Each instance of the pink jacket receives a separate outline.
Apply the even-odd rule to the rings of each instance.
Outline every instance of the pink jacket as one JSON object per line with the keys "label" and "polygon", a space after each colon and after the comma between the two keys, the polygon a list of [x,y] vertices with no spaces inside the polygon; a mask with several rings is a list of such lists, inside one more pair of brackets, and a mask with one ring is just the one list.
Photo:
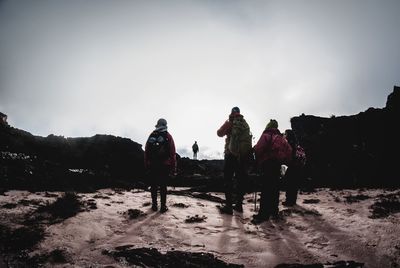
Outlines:
{"label": "pink jacket", "polygon": [[281,135],[281,134],[279,130],[275,128],[271,128],[264,131],[258,141],[254,148],[256,159],[257,164],[260,165],[264,163],[265,161],[269,159],[269,155],[268,153],[269,147],[271,143],[271,136],[272,138],[276,135]]}
{"label": "pink jacket", "polygon": [[[176,150],[173,138],[169,132],[167,132],[167,137],[169,140],[169,150],[170,154],[168,158],[168,159],[165,160],[163,164],[169,167],[170,171],[175,172],[176,172]],[[148,144],[146,143],[144,155],[145,168],[147,168],[150,166],[150,162],[147,155],[147,148]]]}

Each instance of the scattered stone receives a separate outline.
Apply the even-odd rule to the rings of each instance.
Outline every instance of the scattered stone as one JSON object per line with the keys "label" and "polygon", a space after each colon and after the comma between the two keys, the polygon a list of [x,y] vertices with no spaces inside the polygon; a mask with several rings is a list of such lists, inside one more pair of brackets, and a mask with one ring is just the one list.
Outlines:
{"label": "scattered stone", "polygon": [[171,206],[181,208],[187,208],[190,206],[182,203],[175,203]]}
{"label": "scattered stone", "polygon": [[116,194],[123,195],[125,191],[125,189],[119,188],[115,188],[113,189]]}
{"label": "scattered stone", "polygon": [[353,261],[336,261],[338,262],[331,263],[321,264],[323,263],[311,264],[296,264],[298,263],[292,264],[280,264],[274,267],[277,268],[322,268],[326,267],[333,268],[363,268],[365,264]]}
{"label": "scattered stone", "polygon": [[350,195],[343,197],[345,198],[347,203],[353,203],[368,199],[371,197],[361,194],[357,194],[359,195]]}
{"label": "scattered stone", "polygon": [[141,205],[144,207],[146,207],[151,206],[151,202],[146,202]]}
{"label": "scattered stone", "polygon": [[309,215],[314,216],[323,216],[318,211],[313,209],[295,208],[289,208],[282,210],[279,212],[279,216],[280,218],[284,218],[285,216],[289,216],[293,214],[297,214],[301,216],[305,216]]}
{"label": "scattered stone", "polygon": [[372,209],[372,215],[368,217],[375,219],[387,217],[392,214],[400,212],[400,192],[397,192],[397,193],[385,195],[379,195],[379,199],[373,204],[369,207]]}
{"label": "scattered stone", "polygon": [[64,250],[60,249],[56,249],[46,254],[35,255],[29,259],[29,263],[32,264],[37,267],[42,267],[42,265],[46,263],[55,264],[64,264],[69,262],[69,257],[67,253]]}
{"label": "scattered stone", "polygon": [[203,215],[204,216],[199,217],[199,215],[194,215],[196,216],[187,216],[187,218],[185,220],[186,223],[195,223],[204,222],[207,218],[207,217]]}
{"label": "scattered stone", "polygon": [[342,201],[339,197],[335,197],[334,200],[335,202],[340,203]]}
{"label": "scattered stone", "polygon": [[55,198],[59,197],[58,196],[58,194],[50,193],[46,191],[44,195],[44,197]]}
{"label": "scattered stone", "polygon": [[312,188],[308,187],[310,188],[305,188],[300,190],[300,193],[304,195],[308,195],[314,193],[315,193],[318,191],[314,188]]}
{"label": "scattered stone", "polygon": [[46,204],[46,205],[40,207],[32,213],[26,223],[31,223],[47,221],[51,224],[58,223],[66,219],[74,216],[80,212],[84,210],[82,208],[84,204],[81,202],[79,197],[74,193],[70,192],[66,192],[63,196],[59,197],[55,202]]}
{"label": "scattered stone", "polygon": [[98,209],[97,208],[97,204],[95,200],[93,199],[88,199],[85,203],[84,201],[84,205],[90,210]]}
{"label": "scattered stone", "polygon": [[39,206],[43,204],[43,201],[34,199],[30,200],[31,199],[23,199],[19,201],[18,204],[20,204],[24,206],[31,206],[29,205]]}
{"label": "scattered stone", "polygon": [[103,251],[103,254],[111,256],[117,260],[127,262],[135,267],[192,267],[203,268],[210,267],[208,268],[240,267],[244,267],[243,265],[231,264],[218,259],[213,254],[207,253],[176,251],[175,250],[169,251],[164,254],[153,248],[132,248],[128,244],[127,246],[117,247],[115,251]]}
{"label": "scattered stone", "polygon": [[18,228],[13,230],[5,226],[0,225],[0,248],[2,248],[8,252],[20,252],[18,251],[29,249],[33,247],[44,238],[44,229],[37,225],[33,225],[28,227],[24,227]]}
{"label": "scattered stone", "polygon": [[186,196],[200,199],[207,200],[213,202],[220,203],[224,203],[225,200],[221,198],[207,193],[199,192],[193,192],[190,190],[171,191],[173,190],[167,192],[170,194],[181,196]]}
{"label": "scattered stone", "polygon": [[303,202],[305,204],[315,204],[320,203],[320,200],[318,199],[304,199]]}
{"label": "scattered stone", "polygon": [[93,196],[93,198],[100,199],[110,199],[110,197],[106,195],[98,194],[97,194]]}
{"label": "scattered stone", "polygon": [[1,208],[12,209],[14,208],[17,207],[17,204],[13,203],[7,203],[1,206],[3,207]]}
{"label": "scattered stone", "polygon": [[135,219],[145,215],[147,214],[142,211],[137,209],[130,209],[122,214],[127,215],[129,219]]}

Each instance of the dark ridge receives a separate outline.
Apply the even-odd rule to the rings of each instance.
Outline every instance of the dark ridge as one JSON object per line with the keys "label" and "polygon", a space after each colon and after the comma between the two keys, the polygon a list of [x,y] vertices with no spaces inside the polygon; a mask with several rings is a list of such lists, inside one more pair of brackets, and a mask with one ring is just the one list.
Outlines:
{"label": "dark ridge", "polygon": [[385,108],[370,108],[358,114],[349,116],[334,116],[326,118],[303,114],[291,119],[291,125],[298,137],[301,144],[306,150],[308,163],[307,168],[308,174],[313,180],[314,186],[331,187],[398,187],[400,183],[397,166],[398,154],[400,150],[400,134],[399,130],[400,114],[400,87],[395,86],[393,91],[388,97]]}
{"label": "dark ridge", "polygon": [[[110,135],[96,135],[92,137],[70,138],[52,135],[45,137],[35,136],[25,131],[11,127],[7,122],[7,115],[0,113],[0,194],[9,189],[19,189],[35,191],[69,191],[92,192],[101,188],[148,188],[148,182],[143,163],[144,153],[141,145],[129,139]],[[385,108],[371,108],[358,114],[349,116],[334,116],[327,118],[304,114],[291,119],[291,125],[307,155],[307,162],[306,166],[307,180],[301,183],[308,189],[319,187],[343,188],[364,187],[396,187],[400,186],[397,168],[397,155],[400,150],[400,134],[399,130],[400,88],[395,86],[393,91],[388,97]],[[171,186],[197,187],[197,191],[223,191],[223,160],[192,160],[188,158],[180,158],[178,154],[178,175],[167,182]],[[245,191],[250,192],[258,188],[257,176],[253,172],[249,177]]]}

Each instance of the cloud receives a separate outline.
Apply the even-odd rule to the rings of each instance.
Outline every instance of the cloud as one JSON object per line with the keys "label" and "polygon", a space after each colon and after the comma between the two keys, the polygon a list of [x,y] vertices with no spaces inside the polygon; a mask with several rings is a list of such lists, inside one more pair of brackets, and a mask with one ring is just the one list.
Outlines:
{"label": "cloud", "polygon": [[225,139],[217,137],[216,131],[225,120],[233,106],[240,106],[256,140],[271,117],[277,119],[282,130],[290,127],[290,118],[303,113],[325,116],[357,113],[371,106],[382,107],[394,84],[399,84],[400,55],[399,18],[396,13],[400,6],[398,1],[373,2],[345,1],[295,1],[291,2],[273,1],[252,2],[176,1],[129,2],[82,1],[3,1],[0,6],[0,109],[8,115],[10,124],[40,135],[90,136],[99,133],[126,136],[144,145],[158,118],[163,117],[169,121],[169,129],[183,155],[191,156],[190,148],[194,140],[198,140],[202,148],[199,157],[204,158],[222,157]]}

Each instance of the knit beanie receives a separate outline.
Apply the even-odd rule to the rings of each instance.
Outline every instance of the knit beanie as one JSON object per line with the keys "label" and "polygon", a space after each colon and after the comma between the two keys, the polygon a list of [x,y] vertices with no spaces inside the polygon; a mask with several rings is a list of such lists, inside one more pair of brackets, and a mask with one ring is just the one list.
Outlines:
{"label": "knit beanie", "polygon": [[239,107],[233,107],[231,111],[231,114],[236,113],[240,113],[240,111]]}
{"label": "knit beanie", "polygon": [[155,125],[156,129],[156,130],[163,131],[167,130],[167,121],[165,119],[161,118],[157,121],[156,127]]}
{"label": "knit beanie", "polygon": [[266,129],[276,128],[277,129],[278,127],[278,123],[275,119],[271,119],[269,123],[267,124]]}

